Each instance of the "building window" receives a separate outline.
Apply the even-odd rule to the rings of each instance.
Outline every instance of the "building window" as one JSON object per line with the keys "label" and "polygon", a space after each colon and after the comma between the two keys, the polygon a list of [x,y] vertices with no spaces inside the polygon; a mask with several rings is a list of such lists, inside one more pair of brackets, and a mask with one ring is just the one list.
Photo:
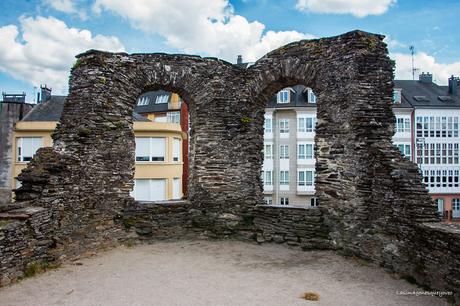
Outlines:
{"label": "building window", "polygon": [[279,153],[280,157],[278,158],[283,159],[289,159],[289,145],[280,145],[280,155]]}
{"label": "building window", "polygon": [[401,91],[399,90],[394,90],[393,93],[393,103],[399,103],[397,104],[401,103]]}
{"label": "building window", "polygon": [[140,97],[138,100],[138,101],[137,105],[139,106],[143,106],[148,105],[150,101],[149,97]]}
{"label": "building window", "polygon": [[167,121],[168,119],[166,115],[155,115],[154,120],[154,122],[166,123],[169,121]]}
{"label": "building window", "polygon": [[285,205],[285,206],[289,205],[289,198],[287,197],[281,197],[280,200],[280,205]]}
{"label": "building window", "polygon": [[408,158],[412,157],[411,156],[411,148],[410,144],[396,144],[396,145],[399,150],[401,154]]}
{"label": "building window", "polygon": [[181,149],[180,148],[181,144],[181,140],[177,138],[173,138],[173,161],[175,162],[179,162],[180,160],[180,153]]}
{"label": "building window", "polygon": [[135,200],[140,201],[157,201],[166,200],[166,179],[134,179],[134,188],[131,194]]}
{"label": "building window", "polygon": [[398,117],[396,117],[396,132],[410,132],[410,118]]}
{"label": "building window", "polygon": [[265,160],[272,159],[273,159],[273,145],[271,144],[265,144],[264,147],[264,158]]}
{"label": "building window", "polygon": [[298,186],[313,186],[314,184],[314,171],[308,170],[299,170],[298,173]]}
{"label": "building window", "polygon": [[452,218],[460,218],[460,200],[459,198],[456,198],[452,199]]}
{"label": "building window", "polygon": [[173,199],[179,199],[181,198],[180,193],[181,188],[180,187],[180,178],[174,178],[173,181]]}
{"label": "building window", "polygon": [[280,171],[280,185],[289,185],[289,171]]}
{"label": "building window", "polygon": [[282,133],[289,133],[289,120],[287,119],[280,119],[279,122],[279,132]]}
{"label": "building window", "polygon": [[418,164],[459,164],[459,143],[418,143],[416,149],[417,157],[416,159]]}
{"label": "building window", "polygon": [[272,197],[264,197],[264,201],[266,205],[271,205],[273,204],[272,199]]}
{"label": "building window", "polygon": [[165,138],[147,137],[135,137],[136,149],[136,161],[140,162],[159,161],[165,161]]}
{"label": "building window", "polygon": [[423,170],[423,181],[427,187],[434,188],[459,188],[459,170]]}
{"label": "building window", "polygon": [[18,137],[17,140],[17,161],[20,162],[29,162],[35,154],[37,150],[43,146],[43,141],[42,137]]}
{"label": "building window", "polygon": [[297,121],[298,125],[298,131],[299,133],[310,132],[314,132],[316,123],[316,118],[312,117],[299,117]]}
{"label": "building window", "polygon": [[161,104],[168,103],[169,97],[169,95],[159,95],[156,97],[155,104]]}
{"label": "building window", "polygon": [[309,103],[313,103],[316,104],[317,98],[315,94],[314,95],[313,90],[309,89],[308,90],[308,101]]}
{"label": "building window", "polygon": [[458,122],[458,117],[442,117],[426,116],[422,117],[417,115],[416,120],[416,137],[426,137],[445,138],[458,137],[458,131],[459,127]]}
{"label": "building window", "polygon": [[289,103],[290,101],[290,93],[289,89],[285,89],[278,92],[277,97],[277,103],[282,104]]}
{"label": "building window", "polygon": [[263,185],[269,186],[273,185],[273,171],[262,171],[262,177]]}
{"label": "building window", "polygon": [[313,157],[313,144],[298,144],[298,159],[312,159]]}
{"label": "building window", "polygon": [[272,133],[272,118],[265,118],[264,125],[264,132],[267,133]]}
{"label": "building window", "polygon": [[310,198],[310,206],[313,207],[317,207],[319,204],[319,202],[317,198]]}
{"label": "building window", "polygon": [[439,214],[443,215],[444,211],[444,199],[442,198],[437,198],[436,200],[435,198],[435,203],[437,206],[437,210]]}
{"label": "building window", "polygon": [[167,122],[172,123],[180,123],[180,112],[168,112],[167,115]]}

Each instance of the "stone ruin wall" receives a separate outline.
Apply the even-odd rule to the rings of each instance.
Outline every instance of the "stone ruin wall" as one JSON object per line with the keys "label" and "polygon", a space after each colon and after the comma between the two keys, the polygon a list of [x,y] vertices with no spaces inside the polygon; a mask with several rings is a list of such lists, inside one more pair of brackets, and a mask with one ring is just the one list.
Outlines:
{"label": "stone ruin wall", "polygon": [[[140,239],[199,237],[226,238],[277,242],[309,249],[333,249],[369,260],[427,287],[455,292],[456,300],[460,302],[460,265],[459,232],[439,223],[435,207],[423,185],[416,165],[403,158],[391,142],[395,118],[391,111],[393,64],[388,57],[382,36],[356,31],[336,37],[295,42],[271,52],[246,70],[217,59],[183,55],[106,53],[93,50],[79,56],[70,78],[70,91],[60,124],[53,135],[54,147],[41,149],[20,177],[23,187],[16,192],[17,208],[38,209],[45,216],[46,232],[30,230],[34,214],[18,223],[0,227],[0,257],[2,261],[1,275],[6,278],[15,268],[22,269],[32,260],[72,250],[78,254],[90,240],[93,246],[116,239]],[[260,206],[263,202],[261,177],[264,109],[266,101],[280,89],[297,84],[311,87],[318,96],[316,139],[316,190],[321,208],[299,210]],[[191,120],[189,202],[170,205],[139,205],[128,195],[133,185],[134,143],[132,115],[136,99],[142,92],[157,89],[176,91],[188,104]],[[14,220],[15,209],[0,214],[4,220]],[[15,244],[14,239],[28,241],[27,246]],[[12,258],[11,253],[28,255]],[[19,236],[27,230],[30,236]]]}

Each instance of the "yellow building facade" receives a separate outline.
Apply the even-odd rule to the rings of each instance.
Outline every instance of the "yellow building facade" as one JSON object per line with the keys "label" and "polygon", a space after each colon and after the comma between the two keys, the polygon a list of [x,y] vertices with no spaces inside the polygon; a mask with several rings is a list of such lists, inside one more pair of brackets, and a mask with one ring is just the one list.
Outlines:
{"label": "yellow building facade", "polygon": [[[187,137],[186,133],[182,132],[179,124],[158,122],[134,121],[133,126],[136,139],[136,157],[134,178],[135,186],[131,194],[137,201],[156,201],[178,199],[183,198],[182,183],[183,162],[182,157],[182,141]],[[12,186],[16,188],[20,187],[20,183],[16,178],[26,166],[38,148],[52,146],[52,140],[51,135],[56,126],[57,122],[41,121],[21,121],[16,123],[13,135],[13,157]]]}

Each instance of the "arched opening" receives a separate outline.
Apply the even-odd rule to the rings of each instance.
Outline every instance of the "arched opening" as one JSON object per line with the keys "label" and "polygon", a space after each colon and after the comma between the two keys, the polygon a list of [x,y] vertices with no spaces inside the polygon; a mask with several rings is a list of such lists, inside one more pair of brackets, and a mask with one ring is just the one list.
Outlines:
{"label": "arched opening", "polygon": [[317,98],[312,89],[303,85],[294,85],[280,90],[268,101],[265,108],[264,123],[264,134],[262,175],[264,203],[268,205],[277,205],[289,207],[317,207],[319,203],[315,190],[316,165],[315,158],[315,134],[317,118],[316,113]]}
{"label": "arched opening", "polygon": [[188,160],[189,156],[189,117],[187,104],[178,93],[161,89],[144,91],[137,99],[134,108],[134,117],[133,127],[135,139],[135,159],[133,188],[130,194],[138,203],[182,200],[187,198],[189,166]]}

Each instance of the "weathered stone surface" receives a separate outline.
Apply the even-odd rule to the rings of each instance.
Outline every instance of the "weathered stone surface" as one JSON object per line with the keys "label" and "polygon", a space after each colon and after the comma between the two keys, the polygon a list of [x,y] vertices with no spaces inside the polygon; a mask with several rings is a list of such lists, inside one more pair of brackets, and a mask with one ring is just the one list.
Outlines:
{"label": "weathered stone surface", "polygon": [[[218,238],[258,239],[299,246],[305,249],[332,247],[345,253],[372,260],[391,270],[405,274],[432,288],[453,290],[459,303],[458,268],[460,260],[458,249],[459,232],[439,226],[435,207],[423,185],[416,165],[403,158],[391,142],[395,119],[391,109],[393,84],[393,63],[389,58],[382,36],[355,31],[336,37],[295,42],[273,51],[245,70],[218,59],[183,55],[109,53],[92,51],[79,55],[71,74],[70,91],[59,126],[53,135],[54,147],[41,149],[19,178],[24,186],[16,192],[20,205],[44,207],[49,217],[47,228],[53,231],[51,237],[66,250],[80,250],[81,242],[94,241],[90,245],[100,244],[102,238],[127,236],[122,225],[134,217],[129,237],[138,236],[144,239],[194,235]],[[312,88],[318,97],[315,156],[316,160],[316,190],[322,209],[300,210],[261,207],[263,201],[261,178],[264,109],[267,101],[281,88],[301,83]],[[171,206],[139,205],[128,195],[133,185],[134,157],[134,138],[132,126],[132,114],[137,98],[142,92],[159,88],[177,92],[188,104],[191,120],[189,195],[190,204]],[[11,249],[21,235],[22,224],[16,230],[10,229],[3,245]],[[443,247],[449,248],[450,266],[434,271],[437,264],[448,264],[445,256],[435,257]],[[1,251],[0,258],[11,263],[22,263],[9,260],[9,251]],[[115,125],[117,129],[107,128],[107,124]]]}

